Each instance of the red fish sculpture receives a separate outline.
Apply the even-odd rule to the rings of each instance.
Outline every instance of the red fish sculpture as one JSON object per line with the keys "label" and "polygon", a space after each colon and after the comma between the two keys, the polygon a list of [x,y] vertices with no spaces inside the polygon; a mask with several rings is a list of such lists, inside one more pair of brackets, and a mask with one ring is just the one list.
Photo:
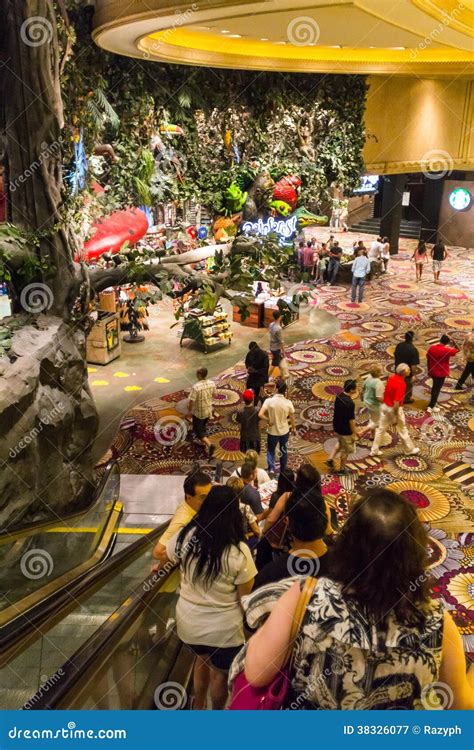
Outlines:
{"label": "red fish sculpture", "polygon": [[290,206],[292,211],[294,211],[297,203],[299,190],[301,186],[301,179],[295,175],[287,175],[276,183],[273,193],[273,200],[280,200],[286,202]]}

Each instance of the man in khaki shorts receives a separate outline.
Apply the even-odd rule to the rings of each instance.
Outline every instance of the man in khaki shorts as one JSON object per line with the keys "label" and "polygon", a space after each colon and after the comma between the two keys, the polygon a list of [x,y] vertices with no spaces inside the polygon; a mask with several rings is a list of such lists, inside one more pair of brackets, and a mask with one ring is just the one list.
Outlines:
{"label": "man in khaki shorts", "polygon": [[334,470],[335,466],[334,460],[339,453],[340,455],[340,468],[338,473],[343,474],[349,473],[346,467],[347,456],[354,451],[356,439],[360,434],[356,428],[355,419],[355,406],[354,401],[358,395],[358,390],[357,383],[353,378],[345,381],[343,391],[336,396],[333,420],[333,428],[338,438],[338,442],[332,451],[327,461],[327,465]]}

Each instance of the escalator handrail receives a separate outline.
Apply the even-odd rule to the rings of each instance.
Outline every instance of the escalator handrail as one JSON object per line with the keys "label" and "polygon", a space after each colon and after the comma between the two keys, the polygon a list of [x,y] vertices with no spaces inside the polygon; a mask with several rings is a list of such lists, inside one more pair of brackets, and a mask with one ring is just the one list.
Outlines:
{"label": "escalator handrail", "polygon": [[142,582],[75,653],[63,664],[56,674],[54,683],[48,691],[39,690],[27,703],[23,708],[31,707],[37,710],[48,710],[61,708],[61,704],[73,690],[80,691],[85,682],[90,681],[90,670],[97,671],[120,641],[122,636],[176,569],[177,565],[169,563],[169,568],[164,567],[156,573],[148,575]]}
{"label": "escalator handrail", "polygon": [[0,655],[11,652],[15,649],[13,656],[17,655],[20,644],[36,634],[39,638],[45,631],[44,624],[53,619],[57,619],[58,615],[89,593],[103,581],[126,566],[128,561],[140,554],[141,550],[160,537],[170,523],[168,521],[140,538],[104,561],[96,565],[78,580],[72,582],[48,601],[39,603],[37,607],[29,613],[18,618],[4,627],[4,633],[0,639]]}
{"label": "escalator handrail", "polygon": [[78,580],[90,570],[98,565],[105,557],[110,548],[111,542],[115,539],[120,520],[123,513],[123,503],[117,501],[110,507],[107,517],[98,532],[96,545],[88,559],[71,568],[15,602],[11,604],[0,612],[0,635],[4,628],[11,624],[15,627],[19,618],[23,616],[29,618],[29,614],[38,606],[43,604],[56,597],[59,592],[69,584]]}
{"label": "escalator handrail", "polygon": [[107,464],[104,472],[99,482],[92,492],[92,497],[91,501],[85,508],[57,519],[36,522],[23,527],[19,527],[8,530],[2,529],[0,532],[0,544],[11,542],[18,538],[22,538],[28,536],[57,527],[76,518],[79,518],[89,512],[100,497],[108,480],[114,469],[118,465],[116,460],[112,459]]}

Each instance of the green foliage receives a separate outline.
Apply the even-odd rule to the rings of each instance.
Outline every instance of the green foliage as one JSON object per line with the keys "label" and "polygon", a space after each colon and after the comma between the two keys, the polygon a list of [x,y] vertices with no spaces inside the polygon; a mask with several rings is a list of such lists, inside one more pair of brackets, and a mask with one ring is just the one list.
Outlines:
{"label": "green foliage", "polygon": [[[66,66],[62,81],[67,127],[83,127],[87,152],[98,142],[112,142],[120,161],[107,169],[108,195],[103,203],[106,210],[129,204],[152,204],[158,201],[195,199],[216,212],[232,213],[238,203],[227,191],[235,186],[244,194],[260,169],[267,169],[276,181],[289,172],[301,176],[303,201],[314,211],[328,198],[332,182],[349,191],[355,186],[363,169],[362,151],[365,140],[364,117],[366,86],[363,76],[302,74],[263,72],[256,77],[254,72],[224,70],[140,62],[106,53],[90,42],[91,23],[89,10],[77,8],[70,13],[74,28],[73,54]],[[313,119],[316,158],[313,162],[301,154],[298,147],[297,124],[304,115]],[[162,159],[151,162],[150,140],[163,120],[183,127],[184,135],[162,136],[166,148]]]}

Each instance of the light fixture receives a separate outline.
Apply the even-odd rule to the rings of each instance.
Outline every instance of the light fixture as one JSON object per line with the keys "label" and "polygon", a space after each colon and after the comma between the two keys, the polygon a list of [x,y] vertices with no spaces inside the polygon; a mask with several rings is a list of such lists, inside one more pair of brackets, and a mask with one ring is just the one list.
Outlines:
{"label": "light fixture", "polygon": [[224,29],[222,29],[221,32],[223,34],[230,34],[230,30]]}
{"label": "light fixture", "polygon": [[269,41],[269,39],[267,38],[260,38],[260,41],[267,42],[265,41]]}
{"label": "light fixture", "polygon": [[241,38],[241,35],[239,34],[229,34],[229,38]]}

